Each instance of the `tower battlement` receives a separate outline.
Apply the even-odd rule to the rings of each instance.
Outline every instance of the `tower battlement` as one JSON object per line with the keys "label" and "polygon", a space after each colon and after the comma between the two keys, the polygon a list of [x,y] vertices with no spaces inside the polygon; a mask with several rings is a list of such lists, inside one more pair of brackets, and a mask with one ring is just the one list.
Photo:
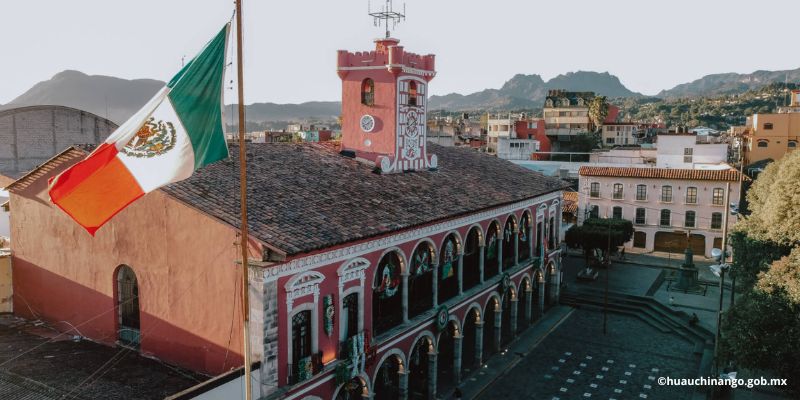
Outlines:
{"label": "tower battlement", "polygon": [[414,73],[422,76],[429,81],[435,74],[435,54],[421,55],[405,51],[404,47],[399,45],[399,39],[387,38],[375,40],[376,47],[374,51],[350,52],[346,50],[339,50],[337,58],[337,69],[342,77],[349,71],[363,69],[367,67],[385,67],[391,72],[397,75],[401,72]]}

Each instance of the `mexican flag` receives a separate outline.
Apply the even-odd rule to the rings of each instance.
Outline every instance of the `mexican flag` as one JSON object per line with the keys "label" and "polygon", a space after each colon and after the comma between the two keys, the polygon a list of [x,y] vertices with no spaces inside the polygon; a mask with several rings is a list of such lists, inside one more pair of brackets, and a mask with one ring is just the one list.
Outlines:
{"label": "mexican flag", "polygon": [[164,185],[190,177],[196,169],[227,157],[228,153],[222,124],[223,84],[229,23],[212,39],[196,57],[189,62],[138,112],[125,122],[86,158],[50,180],[49,193],[52,202],[69,215],[92,235],[105,223],[131,203],[144,195]]}

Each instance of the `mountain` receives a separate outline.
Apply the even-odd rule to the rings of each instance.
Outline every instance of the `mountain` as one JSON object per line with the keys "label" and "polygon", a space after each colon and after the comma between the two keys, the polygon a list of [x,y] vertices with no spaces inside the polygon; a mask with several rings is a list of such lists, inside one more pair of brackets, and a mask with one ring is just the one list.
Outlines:
{"label": "mountain", "polygon": [[463,95],[454,93],[443,96],[430,96],[429,107],[433,109],[446,109],[452,111],[483,110],[527,109],[537,109],[542,107],[548,90],[555,89],[562,89],[578,91],[593,91],[598,94],[610,97],[641,97],[641,94],[629,90],[621,83],[617,77],[606,72],[602,73],[586,71],[579,71],[559,75],[546,82],[538,74],[528,75],[519,74],[514,76],[499,89],[488,89],[467,95]]}
{"label": "mountain", "polygon": [[[165,83],[161,81],[149,79],[140,79],[128,80],[114,77],[98,75],[88,75],[78,71],[67,70],[59,73],[48,80],[37,83],[30,89],[7,104],[0,105],[0,109],[32,105],[61,105],[83,110],[109,119],[119,124],[125,121],[146,103]],[[253,122],[286,121],[313,119],[327,121],[339,115],[341,111],[340,102],[308,102],[300,104],[257,103],[246,106],[247,120]],[[230,111],[230,104],[225,108]]]}
{"label": "mountain", "polygon": [[61,105],[84,110],[109,119],[119,124],[124,121],[150,99],[160,88],[164,86],[164,82],[150,79],[143,79],[127,80],[114,77],[98,75],[87,75],[81,72],[72,70],[65,70],[55,75],[49,80],[40,82],[1,108],[7,108],[32,105]]}
{"label": "mountain", "polygon": [[678,85],[671,89],[661,91],[656,97],[671,98],[696,97],[703,97],[736,94],[740,94],[752,90],[758,89],[772,83],[796,82],[800,81],[800,68],[794,70],[774,71],[759,70],[749,74],[727,73],[708,75],[694,81]]}

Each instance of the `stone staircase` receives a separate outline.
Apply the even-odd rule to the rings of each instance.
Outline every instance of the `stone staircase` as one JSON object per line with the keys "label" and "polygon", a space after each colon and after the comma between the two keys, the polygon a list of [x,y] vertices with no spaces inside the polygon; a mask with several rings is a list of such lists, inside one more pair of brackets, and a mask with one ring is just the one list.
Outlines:
{"label": "stone staircase", "polygon": [[[650,297],[608,292],[608,312],[632,316],[665,333],[674,334],[681,337],[690,342],[695,343],[696,349],[702,353],[702,347],[709,346],[713,347],[714,333],[698,325],[690,324],[691,316],[682,311],[675,310]],[[599,310],[604,310],[604,291],[592,288],[568,288],[561,292],[560,301],[563,305]]]}

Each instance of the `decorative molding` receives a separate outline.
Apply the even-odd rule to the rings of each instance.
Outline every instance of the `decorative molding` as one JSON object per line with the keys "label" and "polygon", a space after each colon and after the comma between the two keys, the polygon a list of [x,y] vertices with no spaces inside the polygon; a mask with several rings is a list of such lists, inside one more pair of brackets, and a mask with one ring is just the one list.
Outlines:
{"label": "decorative molding", "polygon": [[268,267],[263,270],[265,282],[269,282],[274,280],[333,263],[342,262],[355,257],[359,257],[374,251],[417,240],[454,229],[467,226],[487,220],[492,220],[511,212],[560,197],[562,192],[558,191],[530,199],[475,213],[464,217],[456,218],[414,229],[405,230],[395,234],[317,254],[307,256],[294,259],[284,264]]}
{"label": "decorative molding", "polygon": [[314,294],[314,302],[315,308],[319,297],[319,284],[325,279],[324,275],[316,271],[307,271],[289,280],[285,285],[285,289],[287,294],[286,299],[287,310],[291,313],[295,299],[311,294]]}
{"label": "decorative molding", "polygon": [[340,295],[342,293],[346,283],[356,280],[360,280],[360,287],[364,287],[365,281],[365,271],[370,266],[370,262],[364,258],[358,257],[344,263],[337,271],[337,274],[339,278],[338,282]]}

